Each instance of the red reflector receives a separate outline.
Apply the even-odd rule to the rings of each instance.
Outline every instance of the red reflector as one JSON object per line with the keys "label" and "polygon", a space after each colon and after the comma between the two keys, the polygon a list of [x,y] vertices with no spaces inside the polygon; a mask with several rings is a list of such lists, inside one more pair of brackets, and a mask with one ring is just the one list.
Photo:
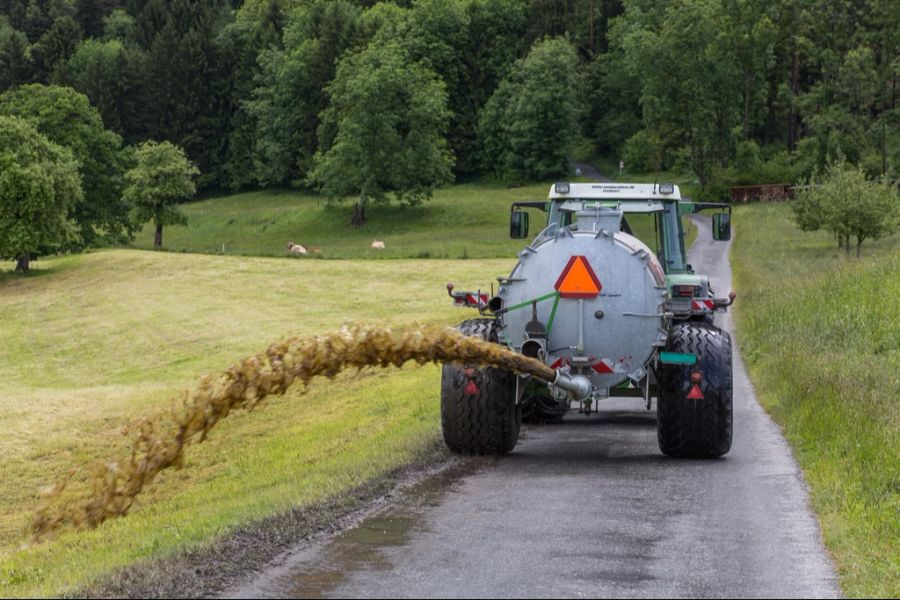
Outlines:
{"label": "red reflector", "polygon": [[563,359],[564,358],[560,357],[550,365],[551,370],[552,369],[556,369],[563,365]]}
{"label": "red reflector", "polygon": [[698,371],[696,371],[691,373],[691,382],[696,384],[701,382],[702,380],[702,373]]}
{"label": "red reflector", "polygon": [[480,391],[475,382],[474,379],[469,379],[464,391],[466,395],[472,396],[479,395]]}
{"label": "red reflector", "polygon": [[689,399],[704,399],[702,392],[699,385],[695,383],[692,387],[687,397]]}
{"label": "red reflector", "polygon": [[591,367],[599,374],[607,374],[614,373],[613,369],[608,366],[604,361],[600,361]]}

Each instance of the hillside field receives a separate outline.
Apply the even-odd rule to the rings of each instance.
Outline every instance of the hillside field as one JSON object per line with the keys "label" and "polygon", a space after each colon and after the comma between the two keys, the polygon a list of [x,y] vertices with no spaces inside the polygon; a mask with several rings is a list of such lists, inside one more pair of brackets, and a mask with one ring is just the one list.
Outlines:
{"label": "hillside field", "polygon": [[439,367],[431,366],[343,375],[334,382],[316,381],[302,397],[297,388],[285,398],[274,398],[258,411],[235,413],[218,426],[207,443],[188,450],[186,470],[164,473],[140,499],[128,518],[106,523],[96,531],[63,535],[53,542],[21,551],[37,492],[58,479],[71,467],[120,456],[124,447],[123,425],[166,412],[177,392],[192,385],[203,372],[216,372],[286,336],[331,331],[349,321],[455,323],[475,313],[451,307],[443,283],[453,280],[462,287],[484,285],[511,268],[511,260],[447,261],[310,261],[193,255],[119,250],[38,261],[29,277],[0,272],[0,314],[11,316],[0,321],[0,420],[0,454],[5,458],[0,488],[0,596],[57,595],[123,565],[201,544],[242,524],[330,498],[413,460],[439,438]]}
{"label": "hillside field", "polygon": [[[414,207],[372,205],[367,210],[368,223],[360,228],[349,225],[353,207],[348,203],[330,205],[319,196],[289,191],[260,191],[213,198],[182,205],[189,225],[165,227],[163,235],[163,249],[178,252],[267,256],[287,256],[286,243],[292,242],[321,250],[320,258],[497,258],[514,257],[524,244],[523,240],[509,239],[509,217],[511,204],[516,201],[546,200],[550,183],[518,187],[473,183],[438,189],[432,200]],[[655,248],[652,223],[634,220],[635,234]],[[535,236],[546,224],[546,214],[530,208],[530,235]],[[134,247],[152,250],[153,228],[148,225],[137,236]],[[688,247],[695,237],[690,220],[684,218]],[[370,249],[370,243],[377,239],[385,242],[385,250]]]}

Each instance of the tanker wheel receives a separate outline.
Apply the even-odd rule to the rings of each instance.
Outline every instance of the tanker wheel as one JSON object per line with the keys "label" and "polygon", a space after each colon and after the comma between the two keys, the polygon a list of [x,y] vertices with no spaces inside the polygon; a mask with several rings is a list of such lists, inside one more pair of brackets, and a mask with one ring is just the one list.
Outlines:
{"label": "tanker wheel", "polygon": [[[445,443],[455,453],[485,455],[507,453],[514,448],[518,440],[521,418],[520,407],[515,404],[515,373],[490,367],[478,368],[473,365],[458,366],[445,363],[442,370],[441,399],[441,424]],[[495,320],[491,319],[472,319],[459,324],[460,333],[497,343],[498,339]]]}
{"label": "tanker wheel", "polygon": [[[730,334],[718,328],[702,322],[684,322],[673,325],[667,341],[666,350],[697,355],[699,360],[694,366],[666,364],[660,364],[657,375],[658,387],[657,422],[659,448],[667,456],[687,458],[715,458],[725,454],[731,449],[733,424],[732,389],[732,351]],[[694,385],[691,381],[691,374],[698,370],[703,377],[699,385],[703,398],[688,398]]]}
{"label": "tanker wheel", "polygon": [[522,410],[522,418],[523,422],[536,424],[555,424],[561,422],[568,411],[568,405],[562,405],[547,394],[529,394],[527,391],[521,402]]}

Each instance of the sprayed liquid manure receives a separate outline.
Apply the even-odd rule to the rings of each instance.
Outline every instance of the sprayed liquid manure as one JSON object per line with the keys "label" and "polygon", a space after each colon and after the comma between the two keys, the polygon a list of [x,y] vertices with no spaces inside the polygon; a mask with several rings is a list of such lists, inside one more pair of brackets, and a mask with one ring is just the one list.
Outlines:
{"label": "sprayed liquid manure", "polygon": [[126,515],[141,491],[163,470],[184,465],[185,452],[190,444],[203,442],[215,425],[235,410],[254,408],[270,395],[283,393],[297,381],[306,386],[316,376],[333,377],[347,368],[402,366],[409,361],[485,365],[552,380],[555,372],[544,364],[483,340],[464,336],[455,330],[439,326],[394,328],[354,325],[328,335],[291,338],[272,345],[265,351],[239,361],[220,374],[203,376],[196,388],[177,399],[170,418],[142,419],[131,430],[130,456],[97,465],[79,478],[76,470],[44,493],[32,524],[32,539],[38,542],[65,528],[83,529],[96,527],[108,519]]}

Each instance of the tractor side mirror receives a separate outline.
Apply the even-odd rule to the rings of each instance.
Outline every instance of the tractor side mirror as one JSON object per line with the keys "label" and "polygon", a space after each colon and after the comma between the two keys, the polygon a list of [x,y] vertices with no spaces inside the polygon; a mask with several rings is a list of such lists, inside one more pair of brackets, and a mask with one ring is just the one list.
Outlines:
{"label": "tractor side mirror", "polygon": [[713,239],[717,241],[728,241],[731,239],[730,214],[726,213],[718,213],[713,215],[712,230]]}
{"label": "tractor side mirror", "polygon": [[523,239],[527,238],[529,229],[529,214],[523,211],[514,211],[511,212],[510,223],[510,237],[513,239]]}

